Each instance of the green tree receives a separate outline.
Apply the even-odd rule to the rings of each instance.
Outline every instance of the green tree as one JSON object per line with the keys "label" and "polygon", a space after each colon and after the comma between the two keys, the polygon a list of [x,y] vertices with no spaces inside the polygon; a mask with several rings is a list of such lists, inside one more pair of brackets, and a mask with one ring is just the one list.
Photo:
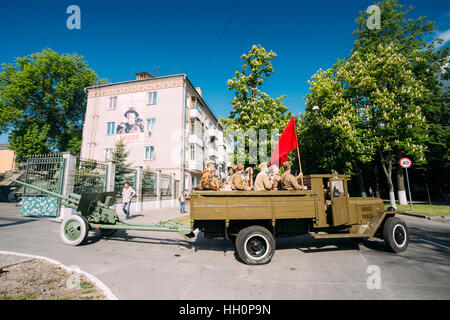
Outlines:
{"label": "green tree", "polygon": [[116,192],[120,191],[126,181],[127,182],[134,186],[132,181],[128,181],[129,175],[133,170],[130,167],[130,163],[127,163],[127,159],[129,155],[129,151],[126,150],[126,146],[121,139],[116,143],[112,153],[112,160],[115,164],[115,188]]}
{"label": "green tree", "polygon": [[[239,158],[244,158],[246,163],[249,163],[252,157],[249,153],[249,146],[253,146],[257,150],[266,150],[266,154],[259,158],[263,161],[270,159],[272,151],[269,146],[271,142],[270,136],[272,128],[273,129],[282,131],[287,124],[292,114],[283,103],[284,96],[273,99],[266,93],[260,90],[265,78],[270,77],[274,71],[272,64],[272,60],[277,56],[275,52],[267,50],[260,45],[253,45],[248,54],[244,54],[240,57],[244,62],[241,71],[236,71],[234,77],[228,81],[228,90],[235,90],[235,96],[231,102],[232,108],[229,118],[221,118],[220,121],[224,128],[226,133],[231,134],[238,135],[254,130],[256,136],[246,137],[244,141],[245,145],[245,149],[240,149],[246,154],[235,154],[234,162]],[[259,139],[260,129],[267,131],[267,139]]]}
{"label": "green tree", "polygon": [[[435,49],[442,40],[436,39],[425,41],[425,35],[432,35],[435,30],[434,23],[423,17],[415,19],[407,18],[413,7],[406,9],[395,0],[385,0],[377,3],[381,10],[381,29],[368,29],[366,25],[368,14],[362,11],[356,20],[358,27],[353,34],[357,36],[352,56],[336,63],[332,69],[318,72],[313,78],[307,100],[306,114],[302,121],[303,128],[300,136],[305,145],[307,163],[312,163],[317,168],[340,171],[361,176],[361,168],[380,159],[387,180],[392,201],[393,192],[392,173],[400,157],[407,156],[414,158],[414,163],[425,168],[427,158],[430,164],[434,162],[447,163],[449,146],[448,131],[449,110],[439,78],[440,72],[447,60],[448,48]],[[398,171],[399,185],[403,185],[402,171]],[[319,111],[313,112],[313,106],[319,106]],[[444,74],[448,77],[448,66]]]}
{"label": "green tree", "polygon": [[[77,151],[81,139],[83,122],[86,106],[86,95],[84,88],[94,84],[97,77],[94,71],[88,68],[86,61],[80,56],[76,54],[67,54],[61,55],[48,48],[40,52],[34,53],[28,56],[16,58],[14,63],[2,64],[3,70],[0,74],[0,111],[2,115],[0,119],[0,133],[10,132],[10,142],[18,141],[20,135],[32,124],[46,134],[46,148],[53,152],[65,151],[69,149]],[[11,143],[15,151],[19,154],[19,158],[23,158],[23,153],[16,143]],[[42,134],[36,142],[42,141]]]}
{"label": "green tree", "polygon": [[352,175],[357,175],[362,195],[366,195],[362,177],[362,166],[371,161],[375,152],[373,140],[369,139],[366,124],[361,116],[362,110],[349,88],[344,86],[344,82],[339,75],[339,63],[333,68],[325,71],[321,70],[312,77],[310,92],[307,96],[306,112],[301,123],[300,139],[303,144],[302,148],[308,172],[315,173],[326,171],[331,172],[337,172]]}
{"label": "green tree", "polygon": [[25,162],[30,156],[40,154],[49,153],[48,136],[48,132],[50,128],[49,124],[44,125],[41,129],[36,123],[29,123],[28,125],[22,126],[15,128],[10,136],[10,148],[15,151],[16,155],[16,162],[18,163]]}
{"label": "green tree", "polygon": [[[426,144],[425,156],[427,160],[427,165],[422,164],[419,168],[424,174],[433,180],[433,184],[437,186],[446,183],[440,177],[448,175],[449,164],[450,136],[449,122],[450,116],[450,109],[445,99],[440,77],[443,69],[447,71],[443,75],[448,78],[448,57],[450,50],[449,46],[440,48],[443,40],[435,37],[434,33],[437,29],[434,21],[429,21],[423,16],[416,18],[409,17],[415,7],[398,4],[398,0],[385,0],[375,4],[380,8],[381,16],[381,29],[368,29],[366,23],[368,16],[367,12],[361,12],[356,21],[358,26],[354,33],[357,37],[353,51],[357,51],[361,54],[375,52],[379,45],[387,46],[392,43],[396,46],[402,55],[412,62],[410,66],[415,78],[419,80],[426,89],[421,97],[417,99],[429,128],[429,134]],[[397,166],[399,195],[403,194],[402,198],[405,199],[403,170]],[[425,37],[432,37],[430,41]],[[415,59],[418,55],[422,59]]]}
{"label": "green tree", "polygon": [[[427,125],[418,101],[423,95],[426,89],[411,71],[412,62],[393,44],[386,47],[379,45],[376,52],[361,54],[356,50],[347,60],[338,62],[333,70],[318,73],[313,79],[311,92],[308,96],[308,109],[310,116],[305,119],[304,137],[312,143],[324,144],[319,148],[330,148],[330,151],[325,151],[325,165],[334,166],[350,173],[360,173],[361,165],[372,162],[376,153],[379,157],[388,183],[391,202],[395,208],[395,197],[392,179],[393,166],[400,156],[411,156],[416,163],[425,163],[425,142],[427,138]],[[315,112],[309,109],[314,105],[318,105],[320,109]],[[416,55],[415,60],[422,59]]]}

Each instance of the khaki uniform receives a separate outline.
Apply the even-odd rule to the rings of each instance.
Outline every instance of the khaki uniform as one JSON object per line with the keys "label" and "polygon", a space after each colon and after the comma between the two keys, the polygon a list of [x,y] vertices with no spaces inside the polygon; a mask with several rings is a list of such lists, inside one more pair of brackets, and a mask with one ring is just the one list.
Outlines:
{"label": "khaki uniform", "polygon": [[279,174],[275,174],[273,177],[273,189],[276,190],[282,190],[281,181],[281,176]]}
{"label": "khaki uniform", "polygon": [[272,188],[272,183],[269,178],[269,177],[266,173],[260,172],[257,176],[254,183],[254,191],[262,191],[271,190]]}
{"label": "khaki uniform", "polygon": [[235,172],[231,178],[231,189],[233,190],[237,190],[244,191],[245,189],[242,176],[240,172]]}
{"label": "khaki uniform", "polygon": [[201,190],[218,190],[217,180],[212,174],[209,170],[205,170],[202,172],[201,179]]}
{"label": "khaki uniform", "polygon": [[303,190],[302,186],[298,184],[297,179],[289,172],[284,172],[282,176],[281,177],[281,181],[282,189],[285,190]]}

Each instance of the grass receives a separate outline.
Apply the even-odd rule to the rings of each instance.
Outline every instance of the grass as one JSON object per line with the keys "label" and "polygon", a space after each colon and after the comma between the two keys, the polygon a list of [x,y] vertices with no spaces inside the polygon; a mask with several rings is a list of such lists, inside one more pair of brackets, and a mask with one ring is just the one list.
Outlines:
{"label": "grass", "polygon": [[89,282],[83,281],[80,284],[80,288],[85,289],[89,288],[93,288],[93,284]]}
{"label": "grass", "polygon": [[188,226],[190,226],[190,216],[184,216],[186,217],[175,218],[177,219],[168,220],[171,222],[178,223]]}
{"label": "grass", "polygon": [[[450,206],[448,205],[443,205],[415,204],[413,202],[413,212],[411,212],[410,204],[406,205],[397,205],[397,210],[407,212],[405,213],[410,213],[428,216],[450,216]],[[390,207],[390,203],[385,203],[385,208]]]}
{"label": "grass", "polygon": [[14,297],[12,296],[0,296],[0,300],[33,300],[37,298],[38,296],[38,294],[22,294],[19,296]]}

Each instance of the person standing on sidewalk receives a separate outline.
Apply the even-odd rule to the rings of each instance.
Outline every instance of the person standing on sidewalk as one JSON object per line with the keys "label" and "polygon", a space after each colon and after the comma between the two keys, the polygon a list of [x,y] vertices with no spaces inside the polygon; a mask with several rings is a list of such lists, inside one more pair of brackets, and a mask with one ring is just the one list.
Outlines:
{"label": "person standing on sidewalk", "polygon": [[185,209],[185,203],[186,197],[185,192],[181,192],[179,197],[180,207],[180,213],[184,213],[186,212]]}
{"label": "person standing on sidewalk", "polygon": [[126,215],[125,220],[128,220],[129,218],[131,201],[132,197],[136,194],[135,190],[132,188],[128,182],[125,182],[124,184],[124,188],[122,192],[122,198],[123,204],[122,209],[125,214]]}

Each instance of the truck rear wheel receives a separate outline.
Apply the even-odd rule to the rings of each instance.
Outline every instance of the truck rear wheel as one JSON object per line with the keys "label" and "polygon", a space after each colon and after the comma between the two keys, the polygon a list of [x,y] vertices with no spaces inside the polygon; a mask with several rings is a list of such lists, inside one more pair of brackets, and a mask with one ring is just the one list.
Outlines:
{"label": "truck rear wheel", "polygon": [[237,253],[244,263],[251,265],[266,264],[272,259],[275,249],[275,240],[271,232],[265,228],[260,226],[251,226],[241,230],[238,234],[235,242]]}
{"label": "truck rear wheel", "polygon": [[386,250],[392,252],[398,253],[403,252],[407,249],[409,240],[409,234],[408,229],[405,222],[401,219],[396,217],[391,217],[386,220],[383,229],[383,237],[385,245]]}

